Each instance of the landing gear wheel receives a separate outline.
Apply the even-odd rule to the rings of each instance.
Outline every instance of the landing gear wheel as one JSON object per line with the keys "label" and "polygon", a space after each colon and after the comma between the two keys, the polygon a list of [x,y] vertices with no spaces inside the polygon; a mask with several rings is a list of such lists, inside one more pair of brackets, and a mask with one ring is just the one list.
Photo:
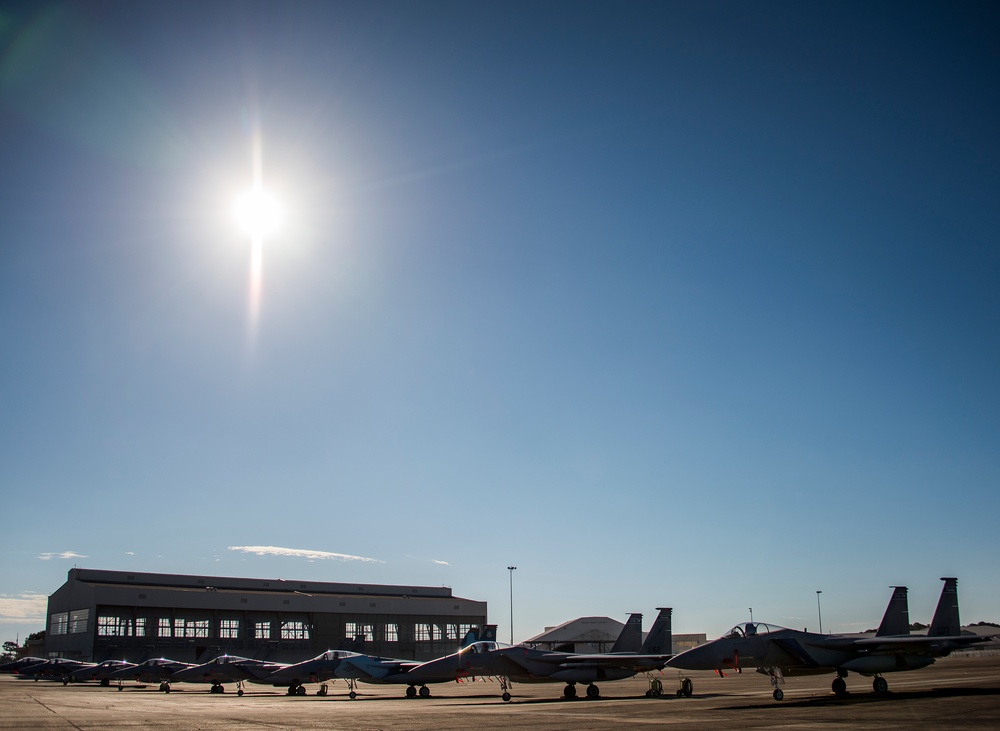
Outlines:
{"label": "landing gear wheel", "polygon": [[511,698],[511,694],[507,692],[504,692],[501,697],[504,702],[510,702]]}
{"label": "landing gear wheel", "polygon": [[412,698],[416,697],[417,691],[414,686],[409,686],[405,692],[407,698]]}
{"label": "landing gear wheel", "polygon": [[244,695],[244,691],[242,689],[238,689],[237,694],[240,698],[241,697]]}
{"label": "landing gear wheel", "polygon": [[873,689],[876,694],[880,695],[884,694],[888,692],[888,685],[886,680],[880,676],[876,676],[873,681]]}
{"label": "landing gear wheel", "polygon": [[685,697],[690,698],[693,693],[693,683],[690,678],[684,678],[681,684],[681,688],[679,694]]}
{"label": "landing gear wheel", "polygon": [[353,700],[357,698],[357,693],[353,690],[349,692],[349,698]]}
{"label": "landing gear wheel", "polygon": [[832,681],[832,690],[836,696],[843,697],[847,695],[847,689],[845,680],[839,676]]}
{"label": "landing gear wheel", "polygon": [[423,685],[419,690],[419,696],[422,698],[426,698],[430,697],[431,693],[430,689]]}
{"label": "landing gear wheel", "polygon": [[301,696],[305,696],[306,694],[306,690],[304,686],[303,685],[299,685],[296,689],[296,695]]}
{"label": "landing gear wheel", "polygon": [[564,689],[564,698],[569,699],[574,699],[577,695],[577,691],[575,685],[567,685]]}
{"label": "landing gear wheel", "polygon": [[293,684],[288,687],[286,695],[290,696],[294,696],[296,694],[296,690],[297,686]]}
{"label": "landing gear wheel", "polygon": [[119,685],[117,689],[119,692],[123,690],[123,686]]}
{"label": "landing gear wheel", "polygon": [[171,691],[171,687],[169,683],[164,683],[164,689],[163,687],[164,692],[169,694]]}
{"label": "landing gear wheel", "polygon": [[774,700],[779,701],[783,700],[783,691],[779,688],[775,688],[772,695],[773,695]]}
{"label": "landing gear wheel", "polygon": [[586,693],[588,698],[592,699],[596,699],[600,697],[600,691],[597,685],[592,684],[587,686],[587,690]]}
{"label": "landing gear wheel", "polygon": [[102,678],[100,682],[100,686],[103,687],[109,687],[110,685],[110,679],[106,678]]}

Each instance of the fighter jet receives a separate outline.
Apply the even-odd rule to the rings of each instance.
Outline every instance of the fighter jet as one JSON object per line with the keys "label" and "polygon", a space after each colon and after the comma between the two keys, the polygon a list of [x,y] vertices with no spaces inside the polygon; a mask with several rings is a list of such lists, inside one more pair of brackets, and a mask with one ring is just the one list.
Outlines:
{"label": "fighter jet", "polygon": [[[420,695],[426,698],[429,694],[426,683],[452,681],[454,676],[435,678],[428,677],[419,682],[414,678],[406,675],[409,670],[419,666],[421,662],[368,655],[358,651],[363,647],[364,637],[360,636],[348,645],[351,649],[329,650],[309,660],[280,668],[263,681],[279,686],[288,685],[288,695],[305,695],[304,682],[322,683],[316,695],[327,695],[328,687],[325,681],[343,679],[347,681],[350,699],[356,699],[358,682],[381,684],[399,683],[408,685],[406,697],[415,697],[418,693],[416,686],[420,685]],[[464,647],[479,639],[475,629],[466,634],[460,646]],[[483,637],[496,639],[496,625],[486,625]]]}
{"label": "fighter jet", "polygon": [[141,683],[148,683],[159,682],[159,691],[170,693],[170,681],[174,673],[180,670],[195,667],[194,664],[177,661],[162,657],[147,660],[130,668],[124,668],[111,673],[110,679],[119,681],[133,679]]}
{"label": "fighter jet", "polygon": [[94,667],[97,663],[93,663],[63,658],[52,658],[36,664],[25,666],[16,671],[21,677],[39,679],[60,679],[64,685],[74,680],[74,673]]}
{"label": "fighter jet", "polygon": [[930,627],[926,635],[909,634],[907,587],[895,587],[881,624],[874,636],[849,636],[803,632],[758,622],[750,622],[736,626],[722,637],[679,654],[670,660],[666,665],[684,670],[715,670],[722,674],[727,670],[741,672],[743,667],[755,667],[757,672],[770,676],[775,701],[783,699],[783,691],[778,686],[786,676],[837,672],[831,689],[840,698],[847,694],[846,677],[850,671],[874,678],[873,689],[876,694],[886,694],[889,686],[881,674],[925,667],[954,650],[986,641],[991,638],[961,631],[956,578],[943,577],[945,583]]}
{"label": "fighter jet", "polygon": [[106,687],[110,685],[111,681],[111,676],[118,671],[136,667],[136,664],[123,660],[106,660],[96,665],[90,666],[75,671],[70,674],[70,678],[73,682],[92,681],[98,681],[102,687]]}
{"label": "fighter jet", "polygon": [[576,683],[586,683],[588,698],[597,698],[601,695],[596,681],[629,678],[641,672],[650,672],[662,669],[671,655],[667,653],[671,643],[671,608],[660,608],[649,634],[637,653],[621,651],[630,644],[636,631],[641,635],[641,614],[631,614],[611,653],[579,654],[534,649],[521,646],[503,647],[492,641],[476,642],[455,654],[423,664],[407,673],[415,679],[430,675],[439,677],[448,674],[454,679],[480,676],[499,678],[503,701],[511,701],[511,683],[565,682],[564,697],[568,699],[577,697]]}
{"label": "fighter jet", "polygon": [[208,662],[175,671],[169,678],[174,681],[211,683],[210,693],[225,693],[223,683],[227,682],[236,683],[238,696],[244,695],[244,682],[268,683],[267,677],[287,665],[283,664],[231,655],[221,655]]}
{"label": "fighter jet", "polygon": [[16,674],[23,668],[28,667],[46,662],[45,658],[29,656],[1,664],[0,665],[0,672]]}
{"label": "fighter jet", "polygon": [[[338,677],[347,679],[354,693],[357,681],[373,684],[398,684],[407,686],[405,693],[407,698],[421,697],[426,698],[432,694],[426,685],[455,681],[455,674],[445,669],[436,669],[429,667],[429,662],[421,663],[412,661],[392,660],[364,656],[348,659],[339,666],[337,672]],[[462,643],[466,648],[476,642],[495,642],[497,625],[485,625],[481,637],[471,632],[467,634]]]}

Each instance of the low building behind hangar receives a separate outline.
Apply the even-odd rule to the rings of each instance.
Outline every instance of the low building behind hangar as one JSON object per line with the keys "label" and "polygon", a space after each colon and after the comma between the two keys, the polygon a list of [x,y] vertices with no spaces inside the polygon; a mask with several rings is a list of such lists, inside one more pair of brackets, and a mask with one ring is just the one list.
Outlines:
{"label": "low building behind hangar", "polygon": [[467,631],[486,625],[487,603],[454,596],[450,587],[374,585],[266,579],[178,575],[74,568],[69,570],[66,583],[49,596],[45,648],[47,656],[97,661],[115,658],[136,661],[162,656],[187,662],[204,661],[223,653],[287,662],[307,659],[327,650],[345,646],[356,636],[364,636],[363,653],[421,661],[454,652]]}

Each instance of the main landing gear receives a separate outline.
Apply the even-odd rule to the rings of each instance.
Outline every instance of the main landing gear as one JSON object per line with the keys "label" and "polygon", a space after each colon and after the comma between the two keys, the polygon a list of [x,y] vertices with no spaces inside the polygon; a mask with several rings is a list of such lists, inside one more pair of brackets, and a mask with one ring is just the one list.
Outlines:
{"label": "main landing gear", "polygon": [[[413,698],[418,695],[418,691],[416,687],[411,685],[406,688],[406,698]],[[425,686],[421,686],[419,689],[419,697],[423,698],[427,698],[431,696],[431,690]]]}
{"label": "main landing gear", "polygon": [[878,695],[882,695],[888,693],[888,685],[886,680],[881,676],[876,676],[873,680],[873,691]]}
{"label": "main landing gear", "polygon": [[[570,682],[564,687],[563,697],[568,700],[577,698],[577,691],[575,683]],[[590,699],[596,699],[600,697],[600,692],[599,687],[595,684],[592,683],[587,685],[586,696]]]}
{"label": "main landing gear", "polygon": [[220,683],[214,683],[213,681],[209,692],[212,694],[221,694],[225,692],[223,685]]}
{"label": "main landing gear", "polygon": [[837,670],[837,677],[833,679],[833,683],[830,685],[830,689],[833,690],[833,694],[839,698],[847,698],[847,681],[843,679],[847,677],[847,670]]}
{"label": "main landing gear", "polygon": [[169,682],[164,681],[160,683],[158,690],[161,692],[169,693],[171,689]]}
{"label": "main landing gear", "polygon": [[676,696],[690,698],[693,693],[693,683],[690,678],[684,677],[681,681],[680,685],[676,692]]}
{"label": "main landing gear", "polygon": [[289,685],[287,692],[287,696],[306,696],[306,691],[305,687],[300,683],[294,682]]}

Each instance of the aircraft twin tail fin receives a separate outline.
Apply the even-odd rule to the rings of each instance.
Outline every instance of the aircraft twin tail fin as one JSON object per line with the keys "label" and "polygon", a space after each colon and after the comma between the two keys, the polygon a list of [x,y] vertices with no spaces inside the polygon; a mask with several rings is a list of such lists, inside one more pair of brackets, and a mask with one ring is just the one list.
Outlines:
{"label": "aircraft twin tail fin", "polygon": [[497,625],[493,624],[484,626],[481,634],[475,629],[470,629],[462,640],[460,645],[460,649],[467,647],[478,641],[496,641],[497,637]]}
{"label": "aircraft twin tail fin", "polygon": [[910,631],[910,625],[908,611],[908,589],[904,586],[895,586],[881,623],[876,633],[878,637],[887,636],[908,635]]}
{"label": "aircraft twin tail fin", "polygon": [[663,655],[672,653],[672,608],[658,608],[659,613],[654,621],[645,641],[640,648],[640,654],[650,654]]}
{"label": "aircraft twin tail fin", "polygon": [[961,634],[957,588],[957,578],[951,577],[941,577],[945,583],[930,627],[928,631],[928,637],[956,636]]}
{"label": "aircraft twin tail fin", "polygon": [[640,649],[642,645],[642,613],[632,613],[622,629],[616,641],[611,650],[612,653],[637,653]]}

